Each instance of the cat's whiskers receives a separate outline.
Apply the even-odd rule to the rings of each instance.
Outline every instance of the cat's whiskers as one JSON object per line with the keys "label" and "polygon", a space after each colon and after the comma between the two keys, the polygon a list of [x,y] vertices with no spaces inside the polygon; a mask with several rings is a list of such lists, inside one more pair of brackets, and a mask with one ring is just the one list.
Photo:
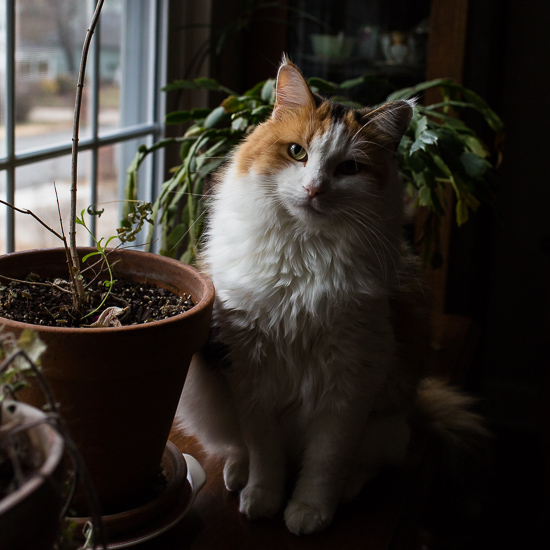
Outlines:
{"label": "cat's whiskers", "polygon": [[[410,277],[416,281],[418,287],[424,295],[425,292],[424,287],[415,270],[407,259],[407,253],[402,249],[395,245],[384,233],[383,226],[373,218],[372,213],[368,208],[369,215],[365,218],[362,211],[357,208],[353,210],[357,215],[354,220],[365,228],[368,232],[376,235],[380,240],[380,244],[384,246],[388,252],[392,261],[397,279],[398,286],[400,283],[400,270],[393,260],[394,256],[389,249],[390,247],[400,261],[400,267],[406,271]],[[384,219],[377,216],[382,220]]]}
{"label": "cat's whiskers", "polygon": [[[364,128],[372,123],[376,122],[380,120],[388,121],[392,126],[395,124],[394,119],[399,117],[392,116],[402,108],[401,105],[396,103],[392,106],[387,108],[382,111],[375,110],[374,113],[375,113],[373,117],[370,117],[372,111],[366,115],[368,118],[367,122],[363,125],[363,129]],[[415,101],[409,101],[414,105]]]}
{"label": "cat's whiskers", "polygon": [[363,140],[357,140],[356,142],[362,146],[364,147],[368,145],[369,146],[373,146],[391,152],[395,152],[390,148],[378,142],[365,139],[361,139]]}
{"label": "cat's whiskers", "polygon": [[356,224],[351,223],[351,221],[344,216],[342,219],[344,226],[356,236],[357,240],[364,245],[364,240],[366,240],[370,249],[374,254],[378,262],[383,280],[387,280],[387,271],[385,258],[384,247],[379,247],[375,245],[380,243],[375,233],[369,230],[360,232]]}
{"label": "cat's whiskers", "polygon": [[376,225],[380,225],[377,221],[367,216],[358,209],[349,209],[337,212],[338,219],[342,221],[345,227],[354,234],[358,242],[372,251],[377,258],[384,281],[387,277],[387,255],[393,260],[392,255],[388,247],[384,241],[389,241],[384,234],[382,226],[376,229]]}
{"label": "cat's whiskers", "polygon": [[[203,210],[195,220],[194,222],[190,224],[187,230],[176,243],[172,246],[171,251],[176,250],[180,243],[182,243],[185,238],[190,234],[192,230],[195,226],[206,214],[206,210]],[[197,244],[199,244],[199,248],[200,248],[200,244],[203,239],[203,235],[201,235]]]}
{"label": "cat's whiskers", "polygon": [[[185,192],[184,194],[187,196],[197,197],[202,199],[204,197],[203,193],[193,193]],[[177,190],[173,190],[175,191],[172,191],[168,194],[174,196],[181,193],[181,191]]]}
{"label": "cat's whiskers", "polygon": [[363,164],[367,166],[373,166],[374,164],[370,157],[364,150],[361,146],[361,143],[357,143],[353,142],[349,149],[349,154],[357,164]]}
{"label": "cat's whiskers", "polygon": [[[369,235],[374,238],[380,252],[384,258],[389,257],[393,265],[394,271],[397,275],[399,271],[394,259],[396,255],[400,260],[404,260],[402,251],[398,248],[386,234],[387,230],[376,218],[382,221],[384,220],[376,213],[364,206],[360,209],[357,205],[349,208],[345,211],[339,213],[341,219],[343,219],[348,225],[352,223],[362,229],[362,234],[377,257],[380,261],[380,255]],[[388,262],[384,262],[383,273],[387,274],[386,267]]]}
{"label": "cat's whiskers", "polygon": [[[405,268],[410,276],[417,282],[419,288],[424,292],[423,286],[417,275],[416,271],[413,269],[407,260],[406,255],[404,250],[398,247],[384,234],[383,228],[370,214],[367,218],[362,217],[362,211],[356,210],[360,218],[356,221],[363,222],[368,231],[374,231],[383,242],[382,244],[390,251],[387,247],[391,247],[396,256],[401,261],[401,267]],[[398,284],[400,284],[399,270],[393,261],[395,272],[398,278]],[[394,255],[390,253],[390,257],[393,259]],[[368,224],[373,224],[373,227],[372,227]],[[376,226],[380,226],[378,230]]]}

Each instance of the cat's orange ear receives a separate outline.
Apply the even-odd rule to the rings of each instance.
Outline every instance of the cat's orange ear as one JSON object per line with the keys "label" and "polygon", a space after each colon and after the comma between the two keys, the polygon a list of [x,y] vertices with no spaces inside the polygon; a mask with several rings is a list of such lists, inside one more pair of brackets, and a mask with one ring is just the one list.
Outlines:
{"label": "cat's orange ear", "polygon": [[363,120],[366,121],[365,128],[371,124],[375,125],[384,135],[388,140],[389,144],[396,149],[401,139],[409,126],[413,113],[414,105],[413,101],[398,100],[383,105],[371,111],[367,111],[363,116]]}
{"label": "cat's orange ear", "polygon": [[273,111],[272,117],[277,118],[283,112],[287,110],[295,110],[301,108],[314,108],[316,103],[313,95],[305,79],[297,66],[287,60],[285,56],[278,72],[276,88],[276,100]]}

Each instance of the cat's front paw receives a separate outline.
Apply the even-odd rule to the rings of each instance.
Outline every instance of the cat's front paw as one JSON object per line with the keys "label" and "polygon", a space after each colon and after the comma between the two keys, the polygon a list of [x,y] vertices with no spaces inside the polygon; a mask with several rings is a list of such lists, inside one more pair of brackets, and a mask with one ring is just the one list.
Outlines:
{"label": "cat's front paw", "polygon": [[240,502],[239,511],[244,514],[250,519],[271,517],[277,513],[282,506],[283,496],[282,492],[258,486],[249,486],[247,485],[240,494]]}
{"label": "cat's front paw", "polygon": [[320,531],[327,527],[331,523],[334,512],[323,508],[301,502],[291,501],[286,508],[284,516],[286,525],[289,531],[297,535],[310,534]]}

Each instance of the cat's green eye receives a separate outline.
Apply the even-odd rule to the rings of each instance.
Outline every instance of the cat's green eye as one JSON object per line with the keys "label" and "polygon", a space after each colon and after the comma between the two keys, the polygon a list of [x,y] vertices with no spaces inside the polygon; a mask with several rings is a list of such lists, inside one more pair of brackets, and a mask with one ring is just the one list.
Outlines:
{"label": "cat's green eye", "polygon": [[307,152],[303,147],[298,144],[293,143],[288,147],[288,152],[291,158],[300,162],[307,162]]}
{"label": "cat's green eye", "polygon": [[349,159],[339,164],[336,169],[336,173],[340,175],[354,175],[360,172],[363,165],[359,163],[353,159]]}

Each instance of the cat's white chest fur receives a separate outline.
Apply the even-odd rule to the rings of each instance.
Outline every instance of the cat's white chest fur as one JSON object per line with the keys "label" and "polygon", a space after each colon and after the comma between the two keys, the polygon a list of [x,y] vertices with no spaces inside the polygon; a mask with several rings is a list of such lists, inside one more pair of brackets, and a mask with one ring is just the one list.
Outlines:
{"label": "cat's white chest fur", "polygon": [[322,324],[330,323],[334,311],[349,307],[355,308],[367,297],[379,296],[387,290],[387,281],[375,252],[369,258],[369,250],[355,235],[337,224],[330,228],[330,222],[313,220],[311,226],[296,222],[272,197],[266,197],[266,181],[260,185],[254,176],[237,179],[230,170],[219,188],[212,210],[212,218],[208,233],[208,242],[203,258],[216,288],[218,304],[228,311],[238,311],[251,322],[282,329],[287,333],[295,327],[298,316],[306,314]]}
{"label": "cat's white chest fur", "polygon": [[257,181],[241,178],[223,180],[213,205],[208,244],[203,255],[216,290],[215,322],[221,327],[221,340],[231,344],[232,362],[238,361],[240,376],[258,377],[255,386],[255,398],[270,402],[274,408],[283,409],[289,400],[299,399],[310,412],[318,405],[326,388],[341,386],[339,392],[348,395],[357,389],[364,363],[386,364],[393,353],[393,337],[387,316],[387,296],[377,263],[372,270],[369,257],[360,242],[355,242],[338,225],[310,226],[298,223],[274,202],[266,199]]}

